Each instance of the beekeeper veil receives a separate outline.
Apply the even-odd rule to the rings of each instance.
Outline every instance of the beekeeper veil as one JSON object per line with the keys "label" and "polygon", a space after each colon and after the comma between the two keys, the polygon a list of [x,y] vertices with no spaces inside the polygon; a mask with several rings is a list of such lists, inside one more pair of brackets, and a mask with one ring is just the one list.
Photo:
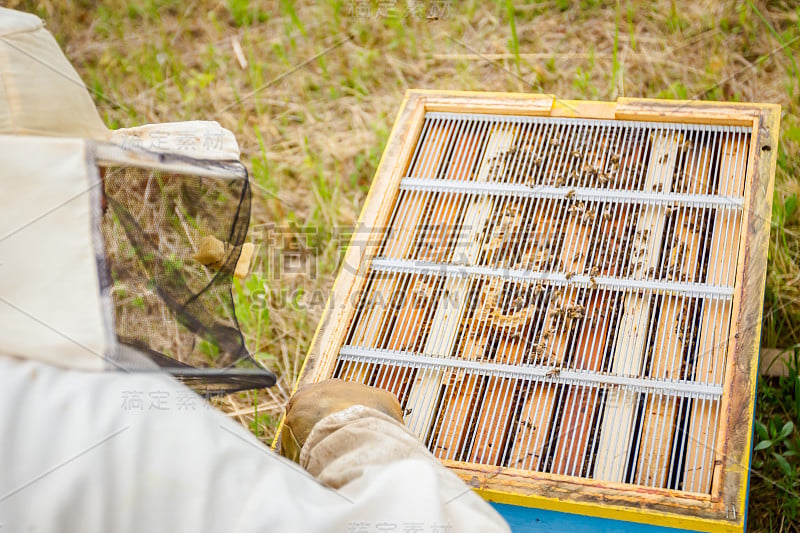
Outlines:
{"label": "beekeeper veil", "polygon": [[175,123],[112,131],[106,130],[83,83],[39,18],[0,7],[0,272],[0,353],[83,370],[152,371],[163,368],[200,389],[217,393],[272,385],[276,378],[249,354],[237,322],[232,291],[233,277],[246,275],[251,249],[245,242],[250,213],[250,189],[234,136],[214,122]]}

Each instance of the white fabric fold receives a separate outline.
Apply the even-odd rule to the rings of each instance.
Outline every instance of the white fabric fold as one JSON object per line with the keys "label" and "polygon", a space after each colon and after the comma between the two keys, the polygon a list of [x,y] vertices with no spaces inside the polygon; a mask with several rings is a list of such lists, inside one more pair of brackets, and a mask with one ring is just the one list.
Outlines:
{"label": "white fabric fold", "polygon": [[111,134],[111,142],[117,144],[126,149],[142,149],[152,152],[183,156],[201,160],[226,161],[239,161],[240,151],[235,137],[231,131],[221,127],[216,121],[188,121],[157,124],[152,124],[115,130]]}
{"label": "white fabric fold", "polygon": [[[4,531],[107,533],[112,532],[291,532],[379,530],[378,525],[395,526],[396,531],[507,532],[507,526],[488,504],[436,461],[404,427],[373,410],[358,406],[322,419],[303,451],[312,474],[272,452],[243,428],[208,405],[203,399],[167,376],[156,374],[101,373],[64,370],[43,363],[0,356],[0,516]],[[339,489],[324,486],[312,477],[313,472]]]}
{"label": "white fabric fold", "polygon": [[109,135],[81,78],[63,54],[55,39],[44,27],[41,19],[33,15],[0,7],[0,133],[32,135],[79,137],[106,140]]}

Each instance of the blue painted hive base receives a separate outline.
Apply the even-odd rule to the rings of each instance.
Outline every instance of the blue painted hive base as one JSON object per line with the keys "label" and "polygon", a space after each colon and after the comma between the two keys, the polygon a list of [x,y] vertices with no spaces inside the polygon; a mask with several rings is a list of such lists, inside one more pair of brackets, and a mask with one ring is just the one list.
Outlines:
{"label": "blue painted hive base", "polygon": [[534,532],[577,533],[595,533],[599,532],[620,533],[686,533],[687,530],[638,523],[618,520],[581,515],[491,502],[491,504],[509,524],[513,533]]}

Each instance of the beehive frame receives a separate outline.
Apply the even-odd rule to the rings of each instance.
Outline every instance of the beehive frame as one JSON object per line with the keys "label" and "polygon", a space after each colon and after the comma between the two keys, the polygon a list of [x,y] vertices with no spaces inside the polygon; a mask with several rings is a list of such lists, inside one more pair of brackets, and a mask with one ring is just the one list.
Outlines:
{"label": "beehive frame", "polygon": [[[718,400],[715,407],[719,423],[703,422],[700,427],[686,431],[715,431],[707,437],[714,447],[704,479],[695,483],[707,486],[704,490],[679,490],[655,485],[670,485],[664,480],[638,484],[612,473],[620,466],[593,464],[592,469],[607,472],[593,477],[575,476],[576,466],[550,449],[547,472],[510,467],[506,449],[504,466],[490,466],[479,462],[499,462],[496,456],[487,461],[484,456],[489,452],[475,452],[457,461],[445,457],[443,461],[487,499],[496,502],[690,529],[716,531],[741,531],[744,525],[762,307],[780,108],[775,105],[646,100],[621,98],[616,102],[563,101],[548,95],[427,91],[414,90],[407,93],[389,139],[358,223],[356,235],[348,250],[304,365],[300,384],[319,381],[336,375],[348,379],[363,379],[366,359],[356,349],[342,350],[353,335],[354,320],[365,312],[363,299],[371,273],[375,268],[390,272],[397,264],[379,257],[388,239],[409,239],[402,233],[418,231],[413,222],[393,236],[386,236],[401,191],[423,186],[407,175],[421,137],[428,135],[429,142],[437,142],[434,130],[425,130],[426,118],[469,116],[475,119],[493,116],[496,123],[504,123],[502,117],[517,117],[523,122],[534,117],[549,117],[569,126],[573,121],[588,120],[590,124],[611,124],[591,121],[612,121],[616,124],[648,124],[650,139],[647,152],[640,155],[647,160],[643,187],[661,194],[664,180],[655,183],[653,176],[659,166],[670,167],[659,174],[672,178],[675,154],[687,140],[678,139],[671,126],[680,125],[713,126],[719,131],[741,132],[739,137],[726,136],[719,139],[738,139],[736,151],[746,164],[729,166],[739,168],[741,189],[727,196],[741,196],[741,217],[736,220],[735,241],[718,236],[713,238],[718,252],[732,257],[735,271],[728,271],[730,328],[724,339],[717,338],[719,328],[709,321],[707,309],[695,315],[702,343],[721,346],[726,354],[724,380],[720,377]],[[617,335],[632,341],[615,343],[615,349],[643,353],[641,328],[648,316],[636,311],[644,296],[634,288],[627,287],[624,292],[587,291],[599,296],[586,298],[578,305],[574,292],[562,298],[567,302],[556,304],[560,313],[577,312],[583,317],[607,306],[606,297],[626,298],[623,316],[617,316]],[[648,384],[637,382],[624,382],[614,389],[604,384],[605,411],[613,410],[613,415],[605,414],[603,420],[625,420],[636,409],[640,416],[664,417],[663,410],[709,410],[702,394],[709,391],[692,389],[693,402],[679,405],[677,399],[670,405],[670,395],[661,390],[658,397],[641,395],[648,403],[640,408],[631,405],[627,395],[619,392]],[[450,339],[415,348],[430,357],[449,357],[455,345],[462,346],[470,336],[457,337],[462,316],[436,316],[434,312],[429,314],[429,326]],[[642,199],[642,206],[627,222],[641,225],[643,220],[650,221],[636,231],[640,233],[663,226],[665,205]],[[559,270],[570,271],[563,263],[586,262],[588,236],[582,234],[579,223],[570,226],[570,254],[562,256]],[[484,161],[497,161],[511,146],[510,129],[495,128],[490,138],[484,140]],[[569,372],[559,373],[561,364],[545,364],[537,378],[526,375],[528,387],[554,387],[559,383],[569,383]],[[480,227],[491,211],[478,199],[461,208],[461,217],[472,222],[471,227]],[[670,313],[682,306],[666,284],[654,293],[666,312],[664,323],[681,319]],[[430,410],[421,413],[412,409],[408,420],[421,434],[430,436],[434,423]],[[626,357],[612,357],[605,373],[624,377],[633,374],[624,365],[641,364],[634,355],[633,363]],[[600,390],[572,386],[558,389],[559,396],[580,394],[584,407],[590,396],[595,407]],[[371,382],[391,389],[392,384],[413,379],[411,375],[394,368],[390,382],[372,374]],[[469,244],[467,238],[462,267],[467,267],[467,274],[482,275]],[[594,288],[605,279],[599,271],[576,277],[573,281]],[[679,252],[679,261],[691,261],[698,246],[687,236]],[[564,408],[559,414],[572,425],[585,426],[591,422],[585,414],[580,417]],[[669,378],[680,370],[666,361],[664,366],[650,374],[650,378]],[[437,382],[437,396],[444,383],[439,370],[430,370],[415,377]],[[413,391],[422,390],[417,382],[405,391],[404,405],[422,405]],[[701,362],[702,354],[692,358],[692,373],[715,368],[714,361]],[[412,309],[393,311],[405,321],[419,321],[419,305]],[[472,169],[477,183],[487,180],[486,173],[498,171],[476,163]],[[543,281],[568,291],[571,274],[567,273],[566,278],[544,277]],[[470,297],[466,290],[438,284],[439,291],[464,299]],[[587,356],[579,368],[599,371],[601,356]],[[614,446],[600,429],[595,431],[595,441],[590,446]],[[503,402],[486,392],[478,411]],[[642,245],[644,258],[633,269],[643,272],[649,267],[647,245]],[[581,189],[567,190],[559,197],[575,203],[575,193],[592,193]],[[436,246],[430,246],[429,263],[436,264],[441,257]],[[485,373],[482,387],[488,388],[500,374]],[[560,352],[563,361],[566,344],[556,348],[557,340],[552,340],[550,352]],[[460,400],[450,399],[449,403],[457,420]],[[580,439],[569,438],[569,447],[590,445]],[[709,413],[700,413],[685,420],[709,420]],[[687,217],[691,211],[687,203],[676,217]],[[464,380],[472,379],[462,369],[452,371]],[[540,392],[536,411],[540,410],[542,398],[556,393]],[[515,424],[522,425],[524,413],[514,414]],[[497,434],[495,424],[491,422],[485,432]],[[701,200],[674,196],[674,202]],[[501,394],[505,399],[512,395],[507,386]],[[459,277],[445,275],[444,285]],[[423,290],[405,285],[402,292]],[[709,285],[724,285],[720,279],[712,279]],[[639,442],[650,437],[640,429]],[[440,274],[428,269],[423,275],[436,276]],[[718,151],[721,158],[727,154],[723,145]],[[670,340],[662,340],[660,345],[670,347]],[[590,206],[593,199],[590,195],[584,199]],[[473,198],[487,198],[487,191]],[[638,459],[624,458],[625,465]],[[700,154],[694,159],[702,162],[705,155]],[[728,213],[723,207],[713,213]],[[440,338],[428,332],[427,339]],[[573,269],[580,274],[582,264]],[[719,173],[727,172],[721,163]],[[693,224],[684,220],[684,228]],[[453,152],[463,148],[451,146]]]}

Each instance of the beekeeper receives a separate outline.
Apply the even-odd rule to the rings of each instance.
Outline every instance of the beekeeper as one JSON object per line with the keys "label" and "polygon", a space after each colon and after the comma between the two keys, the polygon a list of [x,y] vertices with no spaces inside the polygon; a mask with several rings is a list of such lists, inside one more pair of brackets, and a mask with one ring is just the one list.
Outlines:
{"label": "beekeeper", "polygon": [[311,531],[483,532],[508,530],[497,513],[454,475],[440,465],[403,425],[399,405],[387,392],[332,380],[297,392],[289,404],[282,450],[300,465],[270,451],[254,437],[173,378],[161,372],[135,372],[111,364],[106,352],[114,337],[114,324],[105,317],[98,263],[98,233],[89,226],[98,192],[87,166],[87,139],[106,141],[113,138],[100,119],[84,85],[38,17],[0,8],[0,353],[0,531],[140,532]]}

